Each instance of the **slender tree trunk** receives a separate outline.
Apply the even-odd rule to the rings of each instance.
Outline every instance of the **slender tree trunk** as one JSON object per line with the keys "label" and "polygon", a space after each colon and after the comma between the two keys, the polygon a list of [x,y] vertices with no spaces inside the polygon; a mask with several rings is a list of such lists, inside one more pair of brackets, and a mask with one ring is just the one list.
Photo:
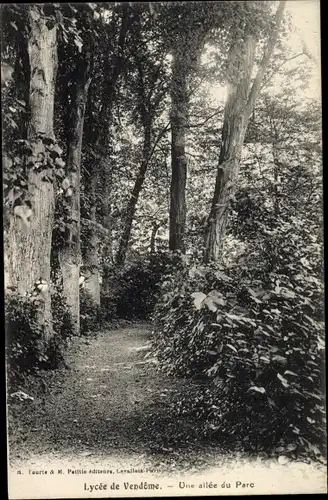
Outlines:
{"label": "slender tree trunk", "polygon": [[[129,6],[124,6],[119,33],[117,51],[112,61],[108,60],[106,64],[106,73],[108,77],[106,88],[106,101],[103,108],[103,123],[102,128],[99,134],[98,145],[104,156],[100,163],[100,169],[102,180],[101,188],[102,190],[102,224],[107,230],[109,235],[112,230],[111,203],[112,177],[111,165],[109,163],[107,158],[112,145],[112,140],[110,126],[112,122],[112,111],[118,82],[123,70],[125,61],[124,50],[127,35],[132,22],[132,17],[129,16]],[[108,261],[112,261],[113,255],[113,249],[112,242],[108,235],[103,247],[102,258],[102,262],[108,265]]]}
{"label": "slender tree trunk", "polygon": [[225,109],[224,120],[222,132],[222,144],[220,152],[219,163],[211,209],[207,224],[205,246],[204,262],[206,262],[218,260],[225,232],[230,203],[235,191],[235,187],[239,171],[240,160],[247,123],[246,124],[245,108],[247,101],[249,92],[251,72],[254,60],[256,44],[254,38],[248,38],[247,43],[242,47],[241,45],[235,46],[231,53],[231,67],[235,64],[239,51],[244,50],[244,66],[239,81],[230,84],[228,92],[228,97]]}
{"label": "slender tree trunk", "polygon": [[112,170],[108,162],[108,158],[104,158],[101,162],[101,170],[103,173],[102,182],[103,180],[102,189],[102,226],[107,230],[107,234],[105,239],[103,242],[103,249],[102,253],[103,257],[103,264],[107,264],[109,265],[113,263],[113,250],[112,231],[113,227],[112,220],[112,208],[111,199],[112,181],[113,183],[112,174]]}
{"label": "slender tree trunk", "polygon": [[136,178],[134,186],[126,211],[123,233],[120,242],[119,248],[116,259],[117,265],[123,265],[125,261],[132,227],[133,220],[135,215],[137,204],[142,187],[144,183],[145,177],[149,163],[151,152],[151,124],[149,120],[144,127],[143,160]]}
{"label": "slender tree trunk", "polygon": [[[99,260],[98,250],[99,242],[96,213],[97,211],[97,200],[96,196],[98,187],[98,169],[95,168],[97,159],[89,154],[88,164],[84,166],[84,178],[83,182],[85,187],[85,192],[90,201],[90,205],[87,212],[84,215],[86,220],[83,222],[87,223],[83,240],[83,253],[82,258],[83,262],[82,271],[85,278],[84,288],[89,294],[96,306],[100,304]],[[86,121],[84,129],[84,140],[93,154],[95,153],[94,148],[97,136],[96,125],[93,118],[94,114],[93,106],[95,98],[94,93],[94,88],[91,83],[88,94],[86,117]]]}
{"label": "slender tree trunk", "polygon": [[188,109],[188,104],[186,74],[186,66],[183,55],[181,52],[181,47],[177,47],[173,55],[172,68],[171,112],[171,161],[172,167],[170,213],[169,248],[173,251],[178,251],[185,252],[185,242],[184,242],[186,218],[186,199],[185,192],[187,176],[187,163],[185,151],[185,140]]}
{"label": "slender tree trunk", "polygon": [[158,221],[154,221],[153,224],[151,233],[150,244],[150,253],[152,253],[152,254],[156,252],[156,236],[158,231],[161,226],[161,225]]}
{"label": "slender tree trunk", "polygon": [[276,15],[276,24],[270,36],[257,74],[251,88],[251,74],[254,62],[256,46],[256,41],[252,36],[248,36],[245,42],[235,44],[230,53],[230,64],[229,75],[237,74],[230,83],[225,111],[222,135],[222,144],[220,154],[214,194],[205,232],[204,262],[217,261],[220,257],[231,201],[235,193],[240,164],[241,153],[247,127],[267,67],[275,45],[282,20],[286,1],[280,1]]}
{"label": "slender tree trunk", "polygon": [[[44,284],[43,291],[40,295],[40,321],[45,335],[43,339],[46,343],[52,335],[51,316],[50,271],[50,261],[52,234],[54,218],[54,200],[53,171],[45,163],[43,171],[36,170],[37,161],[40,162],[42,156],[46,154],[43,138],[54,140],[53,122],[54,116],[54,99],[57,62],[56,27],[49,28],[41,7],[36,4],[31,4],[28,9],[28,15],[30,30],[28,42],[28,50],[30,66],[30,83],[29,94],[30,116],[27,133],[31,149],[30,157],[34,163],[28,175],[28,190],[31,206],[31,214],[22,207],[22,213],[18,209],[11,220],[8,237],[10,250],[7,262],[8,268],[7,279],[8,285],[16,287],[20,295],[26,295],[36,288],[36,284],[40,279]],[[45,175],[49,180],[45,180]]]}
{"label": "slender tree trunk", "polygon": [[80,238],[81,234],[80,215],[80,189],[81,167],[81,158],[84,118],[89,86],[91,81],[89,63],[87,56],[78,63],[79,67],[76,76],[76,80],[72,103],[72,108],[70,128],[70,137],[68,145],[67,164],[67,174],[72,192],[69,202],[71,224],[68,232],[66,244],[59,252],[58,257],[62,274],[63,292],[72,316],[74,333],[79,334],[79,284],[81,259],[81,253]]}
{"label": "slender tree trunk", "polygon": [[96,201],[97,177],[94,172],[91,176],[90,187],[90,195],[93,203],[90,215],[90,219],[94,224],[90,227],[89,236],[84,257],[84,269],[85,279],[84,288],[90,295],[93,301],[96,305],[100,305],[100,291],[99,268],[99,257],[98,253],[99,241],[98,233],[96,227],[97,222],[96,215]]}

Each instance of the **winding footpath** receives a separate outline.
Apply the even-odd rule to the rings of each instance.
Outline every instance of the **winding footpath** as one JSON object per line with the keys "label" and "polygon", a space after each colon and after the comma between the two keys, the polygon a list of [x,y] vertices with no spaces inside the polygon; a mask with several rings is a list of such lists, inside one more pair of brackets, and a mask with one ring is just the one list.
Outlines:
{"label": "winding footpath", "polygon": [[[189,431],[186,423],[185,432],[185,447],[176,448],[172,445],[165,449],[162,442],[146,430],[155,417],[154,407],[164,416],[166,409],[165,401],[174,393],[179,395],[181,391],[190,390],[190,382],[178,380],[158,374],[148,349],[151,333],[151,326],[146,324],[135,325],[104,331],[89,339],[76,338],[68,349],[67,358],[69,369],[57,370],[35,388],[31,388],[29,393],[34,399],[9,408],[9,430],[10,464],[13,471],[21,467],[48,467],[55,463],[65,467],[103,467],[125,470],[132,468],[153,469],[158,475],[183,474],[201,475],[210,470],[216,474],[220,480],[230,474],[236,479],[239,473],[248,470],[250,476],[261,478],[262,489],[269,480],[268,489],[278,481],[280,485],[286,482],[286,487],[309,488],[308,492],[324,492],[326,487],[325,470],[320,465],[292,463],[283,466],[260,457],[252,461],[241,456],[228,457],[218,448],[188,442]],[[164,437],[166,430],[164,424],[160,429]]]}

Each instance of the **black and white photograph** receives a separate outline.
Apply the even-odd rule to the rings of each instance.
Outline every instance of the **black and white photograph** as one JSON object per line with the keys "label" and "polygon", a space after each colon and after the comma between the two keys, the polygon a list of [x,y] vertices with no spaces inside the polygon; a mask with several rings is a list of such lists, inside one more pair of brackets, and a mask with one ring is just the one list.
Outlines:
{"label": "black and white photograph", "polygon": [[322,129],[320,0],[254,1],[201,1],[62,3],[8,3],[0,5],[1,47],[2,158],[8,495],[11,500],[300,494],[327,493]]}

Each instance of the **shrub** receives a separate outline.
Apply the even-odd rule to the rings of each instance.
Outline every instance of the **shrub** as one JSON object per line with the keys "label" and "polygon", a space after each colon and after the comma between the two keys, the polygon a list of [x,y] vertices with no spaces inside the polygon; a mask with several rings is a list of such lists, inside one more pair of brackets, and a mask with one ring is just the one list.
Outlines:
{"label": "shrub", "polygon": [[42,331],[37,323],[37,309],[35,303],[28,299],[17,294],[7,294],[5,308],[6,351],[7,362],[10,376],[17,379],[23,373],[29,373],[43,361],[43,357],[40,354],[37,348],[37,344],[42,335]]}
{"label": "shrub", "polygon": [[162,369],[171,374],[206,378],[209,386],[196,399],[184,402],[185,407],[196,416],[201,417],[203,435],[219,439],[221,444],[225,441],[242,441],[247,448],[255,450],[285,445],[292,449],[306,449],[318,452],[318,448],[324,444],[325,412],[323,393],[324,354],[323,285],[302,265],[302,271],[289,275],[271,273],[268,278],[271,283],[267,288],[263,287],[263,279],[251,275],[248,269],[185,268],[170,276],[162,285],[162,294],[155,310],[156,322],[154,348]]}
{"label": "shrub", "polygon": [[38,321],[38,304],[35,297],[29,296],[24,297],[15,292],[7,292],[5,304],[6,353],[9,380],[18,381],[27,374],[33,373],[40,369],[51,369],[56,368],[65,361],[63,354],[67,339],[72,333],[71,322],[70,315],[63,299],[58,293],[52,294],[53,326],[54,334],[47,346],[45,347],[43,342],[44,328]]}
{"label": "shrub", "polygon": [[114,309],[116,315],[120,318],[146,320],[152,313],[159,294],[159,283],[172,264],[174,259],[170,254],[162,253],[157,253],[139,257],[126,265],[123,269],[113,273],[107,285],[109,292],[106,297],[110,310]]}
{"label": "shrub", "polygon": [[117,319],[116,299],[113,290],[107,291],[109,290],[101,290],[100,297],[101,309],[101,313],[102,319],[105,324],[113,324]]}
{"label": "shrub", "polygon": [[73,335],[73,330],[72,319],[66,301],[59,291],[57,291],[51,295],[52,318],[54,334],[50,340],[47,350],[48,368],[54,369],[62,365],[65,365],[64,354],[67,347],[67,342]]}
{"label": "shrub", "polygon": [[81,288],[80,293],[80,335],[87,335],[98,330],[101,326],[103,317],[101,307],[95,304],[92,298],[87,290]]}

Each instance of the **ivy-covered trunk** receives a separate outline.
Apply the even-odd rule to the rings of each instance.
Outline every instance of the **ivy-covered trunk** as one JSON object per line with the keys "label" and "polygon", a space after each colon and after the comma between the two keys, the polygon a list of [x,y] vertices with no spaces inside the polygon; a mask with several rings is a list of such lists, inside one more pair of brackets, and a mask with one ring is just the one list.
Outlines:
{"label": "ivy-covered trunk", "polygon": [[276,23],[271,33],[256,76],[251,86],[251,75],[254,63],[256,47],[256,39],[249,34],[245,40],[239,40],[232,47],[229,57],[229,80],[228,97],[226,102],[222,135],[222,143],[220,152],[219,163],[211,209],[208,219],[205,233],[204,262],[216,261],[220,258],[231,202],[236,190],[242,150],[245,135],[250,117],[253,111],[263,78],[275,45],[282,20],[285,6],[285,1],[280,1],[276,15]]}
{"label": "ivy-covered trunk", "polygon": [[184,237],[185,235],[186,213],[186,198],[185,194],[187,175],[187,164],[185,148],[185,140],[188,110],[187,83],[186,75],[187,69],[185,58],[182,50],[182,46],[177,46],[174,51],[172,63],[171,111],[171,166],[172,170],[171,189],[169,239],[169,248],[173,251],[180,251],[184,253],[185,249]]}
{"label": "ivy-covered trunk", "polygon": [[61,270],[62,278],[63,294],[66,300],[72,316],[73,330],[77,335],[79,332],[79,284],[81,260],[81,250],[80,241],[81,235],[80,212],[80,189],[81,167],[81,154],[85,111],[89,86],[91,81],[88,55],[84,55],[78,63],[76,75],[75,86],[72,97],[72,107],[70,124],[66,171],[67,172],[65,191],[68,211],[68,227],[65,240],[62,247],[59,251],[58,257]]}
{"label": "ivy-covered trunk", "polygon": [[42,7],[36,4],[31,4],[28,8],[29,33],[28,42],[28,50],[30,69],[29,102],[30,114],[27,133],[29,155],[26,160],[26,167],[28,171],[28,195],[29,205],[16,206],[10,224],[8,239],[9,253],[7,261],[7,285],[14,286],[20,294],[25,295],[34,291],[39,295],[40,303],[40,324],[43,330],[46,343],[52,336],[50,281],[50,261],[52,234],[54,218],[54,185],[53,170],[47,161],[48,155],[47,147],[54,141],[53,121],[54,115],[54,98],[57,63],[56,26],[50,26],[44,15]]}

